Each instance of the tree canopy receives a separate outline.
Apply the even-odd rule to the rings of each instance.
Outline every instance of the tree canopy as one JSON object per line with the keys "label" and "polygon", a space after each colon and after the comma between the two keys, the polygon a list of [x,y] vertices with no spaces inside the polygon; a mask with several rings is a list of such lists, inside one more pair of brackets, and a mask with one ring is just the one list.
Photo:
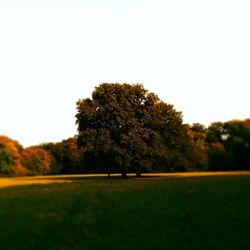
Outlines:
{"label": "tree canopy", "polygon": [[43,149],[50,153],[52,157],[52,161],[50,171],[51,174],[73,174],[71,173],[78,174],[83,173],[88,171],[84,168],[84,151],[78,147],[76,138],[72,137],[57,143],[45,143],[39,146]]}
{"label": "tree canopy", "polygon": [[29,170],[29,175],[41,175],[49,173],[52,161],[52,157],[50,154],[50,153],[43,149],[38,147],[29,147],[22,151],[21,158],[21,164]]}
{"label": "tree canopy", "polygon": [[0,175],[11,175],[9,176],[16,175],[25,175],[29,172],[21,165],[20,158],[21,152],[23,149],[21,145],[16,141],[6,136],[0,136]]}
{"label": "tree canopy", "polygon": [[209,145],[209,158],[210,162],[209,164],[213,169],[234,170],[246,169],[250,169],[250,119],[247,119],[243,121],[237,120],[232,120],[224,123],[220,122],[216,122],[211,124],[207,130],[207,141]]}
{"label": "tree canopy", "polygon": [[187,129],[182,120],[182,114],[174,109],[173,105],[167,104],[162,101],[154,94],[149,92],[140,84],[111,84],[105,83],[96,87],[92,95],[92,99],[88,98],[77,101],[76,123],[78,126],[78,144],[85,149],[85,154],[91,155],[91,158],[102,166],[106,167],[106,171],[111,171],[111,166],[115,167],[114,171],[120,171],[124,177],[127,171],[135,171],[138,175],[145,169],[149,169],[153,166],[160,168],[163,166],[171,168],[177,165],[182,169],[188,149],[188,138]]}

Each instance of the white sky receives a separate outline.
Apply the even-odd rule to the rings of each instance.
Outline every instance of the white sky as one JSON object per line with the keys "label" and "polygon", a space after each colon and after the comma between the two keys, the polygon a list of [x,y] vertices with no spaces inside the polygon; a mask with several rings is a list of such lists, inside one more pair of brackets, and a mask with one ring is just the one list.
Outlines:
{"label": "white sky", "polygon": [[76,110],[76,101],[90,96],[95,86],[103,82],[114,82],[143,83],[146,88],[155,93],[163,100],[174,105],[177,110],[183,112],[184,122],[200,122],[206,125],[214,121],[224,121],[235,118],[244,119],[250,116],[250,102],[249,94],[250,78],[250,0],[242,0],[113,0],[0,0],[0,133],[20,141],[25,146],[52,141],[60,141],[76,134],[75,118]]}

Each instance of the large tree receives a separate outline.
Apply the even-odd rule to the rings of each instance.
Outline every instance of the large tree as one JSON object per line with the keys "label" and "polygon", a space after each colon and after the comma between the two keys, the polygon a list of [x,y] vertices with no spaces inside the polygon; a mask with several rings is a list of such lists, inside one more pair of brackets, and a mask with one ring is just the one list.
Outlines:
{"label": "large tree", "polygon": [[85,155],[86,159],[91,158],[94,163],[106,167],[106,171],[110,172],[112,167],[117,171],[121,171],[123,177],[125,177],[127,171],[135,171],[138,175],[145,170],[150,170],[154,167],[163,170],[168,170],[175,168],[181,170],[186,162],[186,157],[188,145],[187,127],[182,124],[182,113],[176,112],[172,105],[167,104],[163,102],[154,94],[149,92],[140,84],[131,85],[129,84],[111,84],[105,83],[96,87],[92,95],[92,99],[88,98],[77,101],[77,107],[76,122],[78,126],[78,144],[85,149]]}

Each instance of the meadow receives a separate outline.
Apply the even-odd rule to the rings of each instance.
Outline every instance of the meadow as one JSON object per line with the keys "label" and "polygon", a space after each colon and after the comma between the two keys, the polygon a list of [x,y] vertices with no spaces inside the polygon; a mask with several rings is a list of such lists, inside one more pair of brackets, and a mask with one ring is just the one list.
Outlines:
{"label": "meadow", "polygon": [[0,250],[43,249],[49,250],[78,249],[168,249],[201,249],[250,250],[250,172],[220,172],[215,173],[159,174],[149,174],[137,179],[132,176],[124,180],[114,174],[110,180],[105,176],[90,175],[54,176],[13,178],[0,178]]}

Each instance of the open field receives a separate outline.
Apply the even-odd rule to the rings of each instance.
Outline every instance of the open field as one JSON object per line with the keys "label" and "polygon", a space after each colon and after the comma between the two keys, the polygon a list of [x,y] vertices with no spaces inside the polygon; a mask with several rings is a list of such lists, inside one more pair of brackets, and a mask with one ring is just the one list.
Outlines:
{"label": "open field", "polygon": [[[47,184],[64,183],[82,180],[92,178],[107,177],[107,174],[87,174],[85,175],[56,175],[46,176],[24,177],[1,178],[0,179],[0,188],[4,188],[7,187],[24,185]],[[250,175],[250,171],[218,171],[216,172],[202,172],[168,173],[148,173],[142,174],[142,178],[144,177],[148,178],[149,177],[168,177],[177,178],[175,177],[182,178],[196,177],[213,176],[218,176],[241,175]],[[120,176],[120,174],[112,174],[112,177]],[[128,174],[128,177],[133,177],[135,174]]]}
{"label": "open field", "polygon": [[250,250],[250,172],[218,172],[213,173],[156,174],[144,175],[141,179],[131,178],[123,180],[115,175],[109,181],[106,176],[84,175],[10,178],[0,178],[0,250],[19,249],[122,249],[201,249]]}

